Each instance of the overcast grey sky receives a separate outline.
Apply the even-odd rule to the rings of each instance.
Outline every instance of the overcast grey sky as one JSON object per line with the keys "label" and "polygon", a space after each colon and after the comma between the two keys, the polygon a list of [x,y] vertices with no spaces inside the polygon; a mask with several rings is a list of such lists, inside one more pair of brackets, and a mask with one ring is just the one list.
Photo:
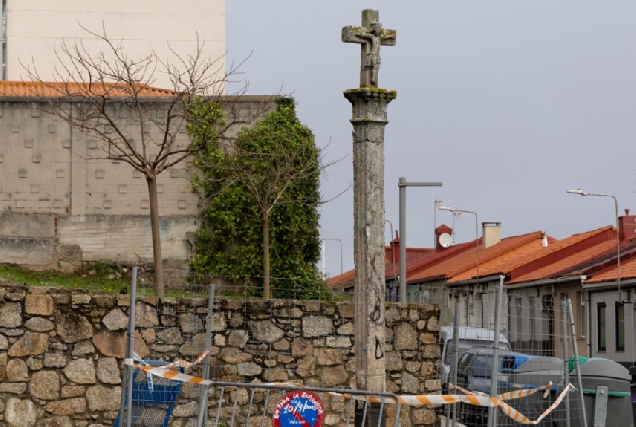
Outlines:
{"label": "overcast grey sky", "polygon": [[[359,84],[359,46],[340,42],[341,27],[360,24],[361,9],[378,8],[383,27],[397,30],[397,46],[382,48],[380,87],[397,90],[398,96],[389,106],[385,145],[385,191],[386,217],[398,228],[398,180],[402,175],[411,181],[443,181],[443,188],[408,188],[408,246],[429,247],[433,244],[433,204],[437,195],[450,207],[477,211],[480,221],[501,221],[503,237],[542,230],[557,238],[615,223],[612,199],[565,194],[570,187],[616,195],[621,214],[624,208],[634,208],[636,141],[636,5],[633,1],[485,0],[440,1],[276,0],[227,0],[227,37],[228,59],[240,59],[254,51],[245,68],[252,95],[293,91],[301,120],[312,129],[320,146],[330,143],[328,158],[348,156],[322,179],[322,193],[329,199],[352,183],[350,105],[341,92]],[[353,268],[353,194],[351,190],[321,208],[321,235],[344,240],[344,271]],[[456,221],[457,242],[474,239],[474,216],[465,216]],[[338,243],[327,242],[327,273],[338,275],[340,260]],[[437,212],[438,223],[452,224],[451,213]]]}

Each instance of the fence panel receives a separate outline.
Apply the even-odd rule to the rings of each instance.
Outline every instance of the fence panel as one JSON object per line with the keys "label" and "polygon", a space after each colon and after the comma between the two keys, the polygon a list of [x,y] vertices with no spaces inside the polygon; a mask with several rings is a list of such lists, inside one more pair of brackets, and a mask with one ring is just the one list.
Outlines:
{"label": "fence panel", "polygon": [[[538,425],[546,427],[566,427],[583,426],[581,407],[576,391],[577,377],[569,375],[570,370],[569,362],[574,353],[569,332],[568,308],[550,295],[538,296],[536,291],[527,292],[503,289],[502,305],[497,307],[496,286],[477,285],[468,289],[454,289],[440,283],[422,286],[410,293],[411,301],[438,304],[440,311],[442,366],[439,373],[444,393],[458,393],[448,386],[457,374],[456,385],[462,389],[477,395],[490,395],[495,335],[499,332],[497,381],[495,395],[521,390],[531,390],[552,383],[547,393],[535,393],[520,399],[510,400],[509,405],[531,420],[536,420],[543,416]],[[447,406],[442,412],[444,425],[492,426],[488,408],[464,403]],[[520,425],[500,408],[495,411],[496,426]],[[563,401],[546,415],[543,414],[556,402],[570,382],[575,388],[566,393]],[[455,330],[459,337],[456,346],[451,338]],[[499,310],[499,324],[494,320]],[[453,356],[459,361],[453,364]]]}

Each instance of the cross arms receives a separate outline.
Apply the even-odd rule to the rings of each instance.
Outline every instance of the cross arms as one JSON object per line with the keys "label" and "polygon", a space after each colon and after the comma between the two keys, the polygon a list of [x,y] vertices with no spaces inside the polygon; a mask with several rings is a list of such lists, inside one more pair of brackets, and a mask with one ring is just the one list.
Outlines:
{"label": "cross arms", "polygon": [[[354,26],[346,26],[342,28],[342,42],[349,43],[367,44],[369,41],[370,30],[362,27]],[[382,29],[380,39],[381,45],[388,46],[395,46],[396,42],[396,30],[390,30]]]}

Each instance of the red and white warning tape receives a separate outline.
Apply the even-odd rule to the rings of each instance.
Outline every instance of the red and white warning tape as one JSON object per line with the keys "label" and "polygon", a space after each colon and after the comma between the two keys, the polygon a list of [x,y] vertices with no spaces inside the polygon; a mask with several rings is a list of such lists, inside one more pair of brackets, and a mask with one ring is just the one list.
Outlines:
{"label": "red and white warning tape", "polygon": [[[552,405],[535,420],[531,420],[509,405],[505,401],[526,397],[545,389],[544,398],[548,396],[552,383],[533,389],[526,389],[506,393],[493,397],[485,395],[472,393],[451,384],[450,387],[465,393],[464,395],[404,395],[398,396],[399,401],[406,405],[417,406],[431,404],[455,404],[460,402],[483,407],[499,407],[509,417],[520,424],[537,425],[561,403],[567,393],[574,388],[570,383],[566,386]],[[133,359],[125,359],[123,363],[152,375],[176,381],[205,385],[214,385],[214,381],[179,373],[170,369],[177,366],[187,368],[202,361],[208,353],[204,351],[196,361],[192,363],[181,360],[159,367],[151,367],[137,362]],[[395,403],[395,399],[390,397],[374,396],[365,397],[331,392],[325,392],[329,395],[341,396],[347,399],[367,400],[374,403]],[[289,386],[296,387],[302,385],[286,383],[263,383],[262,386]]]}

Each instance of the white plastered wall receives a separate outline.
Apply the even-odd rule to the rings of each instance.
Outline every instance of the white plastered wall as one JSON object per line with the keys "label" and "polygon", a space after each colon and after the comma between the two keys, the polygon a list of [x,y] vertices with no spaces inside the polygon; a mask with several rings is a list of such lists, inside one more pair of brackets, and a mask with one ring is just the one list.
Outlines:
{"label": "white plastered wall", "polygon": [[[219,69],[224,73],[225,35],[225,0],[108,0],[7,0],[7,80],[22,80],[28,78],[21,63],[26,64],[33,60],[41,78],[45,80],[54,79],[54,66],[58,61],[54,53],[65,41],[68,46],[81,41],[89,52],[98,52],[106,48],[104,44],[81,28],[79,24],[95,32],[101,32],[103,24],[110,39],[120,41],[130,58],[142,58],[152,51],[156,52],[158,57],[172,62],[176,59],[169,46],[183,56],[195,52],[197,35],[204,43],[203,54],[211,60],[220,58]],[[154,77],[153,86],[169,89],[173,87],[166,75],[157,73]]]}

